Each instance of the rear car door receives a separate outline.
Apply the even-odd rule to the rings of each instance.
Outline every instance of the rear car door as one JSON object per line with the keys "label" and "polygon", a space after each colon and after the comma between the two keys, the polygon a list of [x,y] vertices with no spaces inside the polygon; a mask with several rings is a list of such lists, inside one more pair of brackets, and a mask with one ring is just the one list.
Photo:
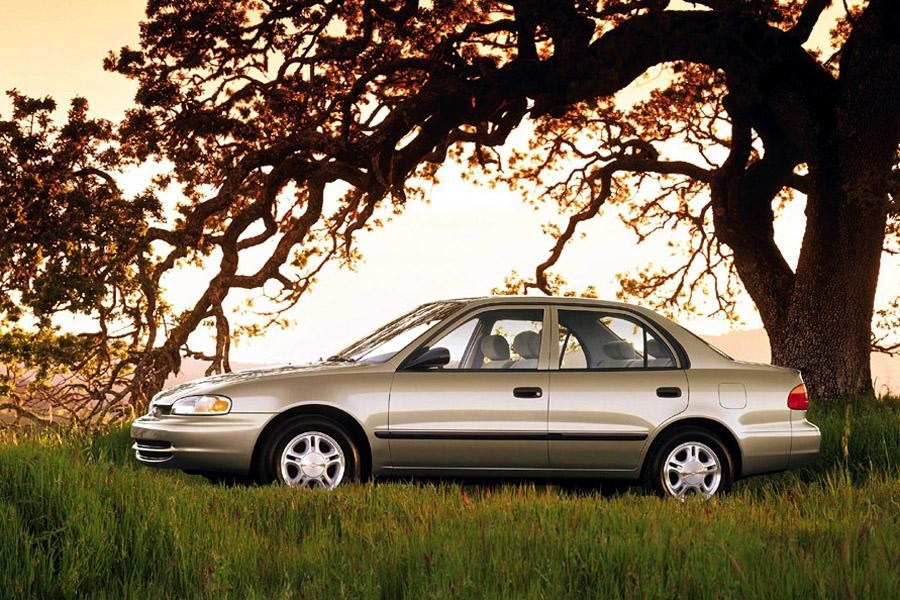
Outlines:
{"label": "rear car door", "polygon": [[552,310],[552,336],[555,342],[551,357],[549,416],[548,426],[550,466],[556,468],[630,472],[639,468],[641,454],[650,432],[671,417],[685,410],[688,404],[688,380],[670,340],[653,325],[637,314],[617,309],[555,306]]}
{"label": "rear car door", "polygon": [[445,327],[411,355],[441,346],[449,351],[451,360],[445,367],[419,370],[398,369],[394,376],[390,398],[388,431],[379,435],[389,438],[391,464],[397,468],[436,469],[539,469],[548,467],[547,416],[548,365],[551,341],[545,333],[549,317],[547,308],[537,305],[494,306],[474,310]]}

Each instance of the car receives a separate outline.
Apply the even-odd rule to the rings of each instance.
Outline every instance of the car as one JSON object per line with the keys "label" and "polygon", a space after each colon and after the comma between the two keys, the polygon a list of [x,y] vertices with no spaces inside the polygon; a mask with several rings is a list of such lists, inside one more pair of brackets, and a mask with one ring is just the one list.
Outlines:
{"label": "car", "polygon": [[155,395],[146,414],[133,421],[131,432],[137,462],[156,467],[176,468],[214,478],[245,477],[261,482],[330,489],[377,476],[486,476],[611,478],[640,481],[664,496],[707,498],[726,490],[738,478],[797,467],[817,458],[821,433],[806,417],[808,398],[799,370],[734,360],[678,324],[650,310],[624,303],[575,298],[501,296],[426,303],[371,333],[330,358],[317,363],[246,370],[188,382]]}

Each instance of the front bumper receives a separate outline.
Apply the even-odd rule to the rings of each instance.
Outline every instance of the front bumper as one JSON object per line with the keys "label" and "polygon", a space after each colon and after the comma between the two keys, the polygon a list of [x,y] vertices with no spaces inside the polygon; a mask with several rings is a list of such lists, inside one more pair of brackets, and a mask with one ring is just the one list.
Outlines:
{"label": "front bumper", "polygon": [[192,471],[204,471],[246,474],[250,470],[253,450],[260,433],[265,425],[274,415],[267,413],[231,413],[220,416],[180,416],[170,415],[159,417],[142,416],[133,422],[131,432],[136,459],[143,465]]}

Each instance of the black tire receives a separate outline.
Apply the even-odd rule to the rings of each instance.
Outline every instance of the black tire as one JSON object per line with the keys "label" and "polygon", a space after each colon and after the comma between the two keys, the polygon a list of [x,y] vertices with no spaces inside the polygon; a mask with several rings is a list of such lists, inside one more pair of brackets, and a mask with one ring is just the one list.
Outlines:
{"label": "black tire", "polygon": [[672,451],[682,444],[693,442],[697,442],[709,448],[714,454],[720,466],[721,476],[719,483],[712,495],[719,495],[727,492],[734,480],[734,459],[726,446],[717,435],[710,431],[699,427],[686,427],[668,434],[654,449],[648,459],[648,466],[644,474],[644,482],[648,489],[661,496],[672,496],[666,485],[667,474],[664,470],[664,462]]}
{"label": "black tire", "polygon": [[301,415],[286,420],[269,433],[264,441],[259,454],[256,469],[257,480],[263,484],[273,483],[286,484],[280,468],[281,457],[288,443],[297,436],[307,432],[322,432],[338,443],[343,454],[345,463],[343,476],[337,486],[358,482],[361,478],[361,463],[359,450],[351,435],[338,423],[325,417],[310,415]]}

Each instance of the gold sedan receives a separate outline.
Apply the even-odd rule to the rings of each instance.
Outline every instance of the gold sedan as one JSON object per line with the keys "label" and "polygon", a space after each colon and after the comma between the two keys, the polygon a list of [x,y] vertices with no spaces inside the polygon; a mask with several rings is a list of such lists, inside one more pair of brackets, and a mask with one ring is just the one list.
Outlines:
{"label": "gold sedan", "polygon": [[428,303],[387,324],[322,363],[243,371],[189,382],[156,395],[147,413],[131,425],[137,460],[149,466],[175,468],[212,477],[245,476],[261,482],[327,488],[380,475],[450,475],[611,478],[640,480],[660,493],[681,498],[690,495],[708,497],[727,488],[736,478],[791,468],[814,459],[819,452],[820,430],[806,419],[807,395],[798,370],[735,361],[673,322],[647,309],[620,303],[568,298],[496,297]]}

